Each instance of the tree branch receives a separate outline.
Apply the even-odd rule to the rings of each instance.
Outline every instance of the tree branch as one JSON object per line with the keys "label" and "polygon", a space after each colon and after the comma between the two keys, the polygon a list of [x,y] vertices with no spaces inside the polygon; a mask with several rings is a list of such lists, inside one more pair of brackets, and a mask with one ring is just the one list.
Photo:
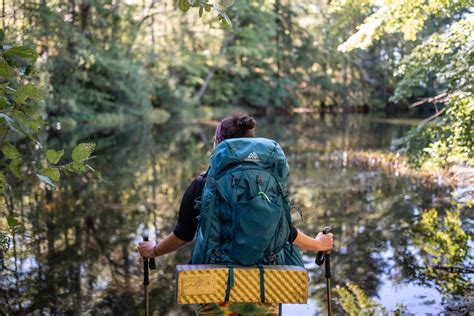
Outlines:
{"label": "tree branch", "polygon": [[[223,44],[218,54],[224,57],[228,49],[229,44],[234,40],[235,36],[235,32],[238,26],[238,24],[239,12],[237,12],[233,20],[234,27],[233,32],[226,32],[227,36],[225,36]],[[212,80],[217,69],[216,67],[211,67],[209,70],[204,82],[196,94],[193,99],[193,103],[198,103],[199,101],[203,96],[207,90],[211,80]]]}

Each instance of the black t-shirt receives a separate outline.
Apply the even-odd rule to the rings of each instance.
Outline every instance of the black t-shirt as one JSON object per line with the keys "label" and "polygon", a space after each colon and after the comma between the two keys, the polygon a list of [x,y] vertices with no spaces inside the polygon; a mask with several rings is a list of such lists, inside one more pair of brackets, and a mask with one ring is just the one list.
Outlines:
{"label": "black t-shirt", "polygon": [[[200,210],[195,207],[195,199],[201,196],[202,194],[205,182],[203,175],[199,175],[193,180],[184,193],[180,206],[177,223],[173,232],[176,237],[187,242],[192,241],[196,233],[198,225],[198,218]],[[293,225],[292,228],[293,233],[289,236],[294,238],[288,242],[293,242],[297,235],[297,230]]]}

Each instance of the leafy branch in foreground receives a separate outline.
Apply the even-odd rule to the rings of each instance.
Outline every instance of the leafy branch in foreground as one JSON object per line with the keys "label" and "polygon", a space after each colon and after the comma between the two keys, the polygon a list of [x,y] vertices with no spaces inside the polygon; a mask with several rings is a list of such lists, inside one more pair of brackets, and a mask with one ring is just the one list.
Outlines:
{"label": "leafy branch in foreground", "polygon": [[[228,26],[232,26],[232,23],[230,19],[223,8],[213,3],[210,3],[204,0],[178,0],[177,3],[178,7],[182,12],[186,12],[192,7],[199,8],[199,17],[203,17],[202,16],[204,12],[209,12],[214,9],[218,14],[218,18],[224,25]],[[221,0],[221,5],[225,8],[232,6],[234,2],[233,0]]]}
{"label": "leafy branch in foreground", "polygon": [[[39,170],[34,168],[30,162],[33,153],[25,153],[31,143],[36,150],[44,148],[36,136],[44,127],[43,112],[43,93],[36,85],[31,77],[33,67],[38,57],[37,53],[32,49],[26,46],[9,46],[3,42],[5,34],[0,29],[0,150],[3,156],[0,162],[0,194],[6,198],[2,206],[1,216],[5,218],[7,228],[0,229],[0,252],[8,249],[10,239],[9,235],[13,235],[17,233],[24,233],[26,229],[22,223],[12,216],[11,207],[6,201],[10,198],[15,187],[24,182],[37,179],[54,189],[61,176],[61,172],[67,175],[73,173],[80,174],[88,171],[96,172],[87,162],[95,148],[95,143],[81,143],[73,149],[71,157],[73,160],[62,165],[57,165],[65,153],[63,149],[58,151],[50,149],[46,151],[47,167]],[[24,143],[26,139],[25,149],[20,151],[20,143]]]}

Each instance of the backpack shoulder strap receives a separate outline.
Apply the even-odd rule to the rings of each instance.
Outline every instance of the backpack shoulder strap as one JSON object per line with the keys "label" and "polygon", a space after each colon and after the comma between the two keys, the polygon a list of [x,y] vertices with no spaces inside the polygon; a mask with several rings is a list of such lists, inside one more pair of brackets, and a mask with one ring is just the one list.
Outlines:
{"label": "backpack shoulder strap", "polygon": [[199,262],[199,263],[203,263],[204,261],[204,257],[206,250],[207,244],[209,237],[210,230],[216,204],[216,200],[217,190],[216,186],[215,181],[213,178],[207,177],[206,180],[207,183],[212,186],[211,189],[213,192],[211,199],[209,201],[209,210],[207,214],[206,215],[206,223],[205,230],[203,236],[203,241],[202,248],[203,250],[200,255]]}

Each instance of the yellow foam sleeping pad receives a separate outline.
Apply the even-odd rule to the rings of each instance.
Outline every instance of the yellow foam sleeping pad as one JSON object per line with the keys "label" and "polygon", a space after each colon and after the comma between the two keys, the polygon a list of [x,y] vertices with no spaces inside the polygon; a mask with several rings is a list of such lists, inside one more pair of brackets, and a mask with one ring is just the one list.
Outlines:
{"label": "yellow foam sleeping pad", "polygon": [[272,265],[268,266],[248,267],[217,265],[177,265],[176,291],[178,304],[197,304],[231,302],[252,303],[279,303],[306,304],[308,296],[308,272],[303,268],[296,266]]}

